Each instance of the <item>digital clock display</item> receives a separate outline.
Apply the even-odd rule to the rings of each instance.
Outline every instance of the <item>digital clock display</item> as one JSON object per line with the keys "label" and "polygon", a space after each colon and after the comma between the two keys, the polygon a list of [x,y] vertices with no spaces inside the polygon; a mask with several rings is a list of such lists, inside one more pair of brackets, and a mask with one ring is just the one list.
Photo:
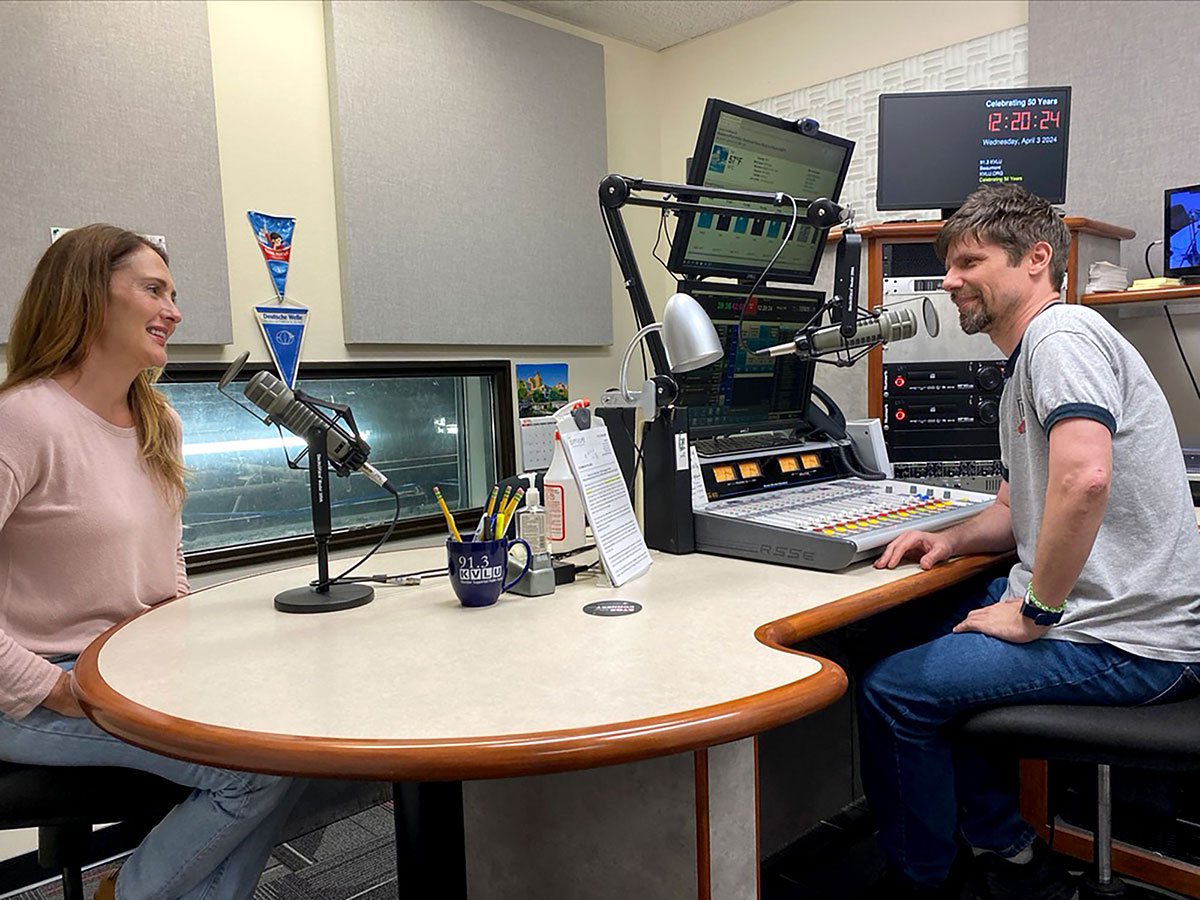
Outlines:
{"label": "digital clock display", "polygon": [[942,208],[953,209],[982,184],[1015,183],[1053,203],[1064,202],[1071,89],[1065,86],[938,92],[911,92],[879,96],[879,132],[876,207],[881,210]]}
{"label": "digital clock display", "polygon": [[1061,111],[1056,109],[1024,110],[1010,111],[992,111],[988,113],[987,124],[988,131],[994,133],[1008,132],[1014,133],[1057,131],[1061,128]]}

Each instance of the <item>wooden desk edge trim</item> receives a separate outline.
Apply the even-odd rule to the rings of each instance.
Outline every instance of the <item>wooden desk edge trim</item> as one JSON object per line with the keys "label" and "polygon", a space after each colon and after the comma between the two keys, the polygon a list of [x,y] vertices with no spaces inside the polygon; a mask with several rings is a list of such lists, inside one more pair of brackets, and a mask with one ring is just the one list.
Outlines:
{"label": "wooden desk edge trim", "polygon": [[821,666],[816,673],[778,688],[717,705],[593,728],[456,739],[402,740],[311,737],[260,732],[203,724],[161,713],[125,698],[102,680],[97,662],[102,647],[124,622],[112,627],[86,648],[75,665],[77,697],[87,713],[100,727],[141,748],[210,765],[301,776],[401,780],[472,779],[539,774],[620,763],[687,751],[743,738],[822,709],[843,695],[847,686],[846,674],[831,661],[790,649],[787,644],[886,609],[984,571],[1004,557],[968,556],[757,628],[756,637],[769,647],[811,658]]}
{"label": "wooden desk edge trim", "polygon": [[848,683],[844,672],[833,662],[809,655],[820,667],[818,671],[795,682],[737,700],[660,717],[608,724],[602,727],[455,739],[356,739],[284,735],[203,724],[161,713],[125,698],[103,681],[98,668],[98,652],[120,624],[106,631],[81,654],[75,667],[77,698],[89,717],[105,730],[134,745],[169,756],[210,765],[308,777],[339,777],[384,780],[424,780],[490,778],[540,774],[634,761],[707,747],[749,736],[824,708],[844,694]]}
{"label": "wooden desk edge trim", "polygon": [[998,565],[1016,558],[1015,551],[1007,553],[962,556],[900,580],[803,611],[763,625],[756,632],[756,637],[766,645],[783,650],[802,640],[862,619],[983,573]]}

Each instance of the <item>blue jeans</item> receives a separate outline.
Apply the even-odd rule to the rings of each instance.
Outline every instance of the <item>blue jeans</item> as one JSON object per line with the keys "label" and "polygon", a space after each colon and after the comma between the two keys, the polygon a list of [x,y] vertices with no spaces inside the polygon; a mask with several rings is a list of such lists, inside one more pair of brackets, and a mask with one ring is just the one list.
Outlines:
{"label": "blue jeans", "polygon": [[1081,644],[1045,638],[1017,645],[978,633],[949,633],[969,610],[1003,600],[1008,590],[1007,578],[999,578],[966,595],[931,626],[930,640],[877,661],[859,679],[856,701],[860,726],[861,765],[864,788],[879,829],[879,842],[893,868],[915,882],[929,884],[944,881],[958,852],[957,835],[971,846],[1011,855],[1030,845],[1036,832],[1020,818],[1013,766],[1003,766],[983,753],[951,740],[945,725],[959,713],[985,707],[1022,704],[1055,704],[1140,705],[1191,696],[1200,684],[1200,665],[1159,661],[1138,657],[1106,644]]}
{"label": "blue jeans", "polygon": [[[151,831],[121,869],[115,890],[118,900],[241,900],[251,897],[280,828],[307,781],[221,769],[180,761],[132,746],[98,728],[88,718],[63,716],[40,705],[19,722],[0,714],[0,759],[14,763],[73,766],[116,766],[147,771],[195,790]],[[70,670],[73,660],[59,665]]]}

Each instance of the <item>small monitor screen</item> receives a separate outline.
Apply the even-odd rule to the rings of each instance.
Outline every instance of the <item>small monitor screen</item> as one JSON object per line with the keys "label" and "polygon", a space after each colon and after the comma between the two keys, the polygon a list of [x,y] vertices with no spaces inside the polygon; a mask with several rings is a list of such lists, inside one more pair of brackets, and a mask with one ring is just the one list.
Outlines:
{"label": "small monitor screen", "polygon": [[1200,277],[1200,253],[1197,242],[1197,236],[1200,231],[1200,184],[1187,187],[1170,189],[1165,192],[1164,274],[1170,277]]}
{"label": "small monitor screen", "polygon": [[723,359],[706,367],[673,376],[679,387],[678,405],[688,407],[689,433],[695,438],[746,432],[807,428],[805,417],[811,392],[815,362],[799,360],[795,355],[768,357],[747,353],[793,340],[796,332],[810,324],[816,326],[825,295],[818,291],[772,287],[757,291],[741,325],[747,335],[744,344],[738,340],[738,321],[749,288],[733,284],[682,282],[678,288],[696,299],[714,323],[726,354]]}
{"label": "small monitor screen", "polygon": [[955,209],[979,186],[991,183],[1016,183],[1052,203],[1065,201],[1071,88],[1060,87],[921,93],[884,94],[879,97],[878,171],[876,205],[879,210]]}
{"label": "small monitor screen", "polygon": [[[687,182],[717,188],[789,194],[799,200],[823,198],[838,200],[855,143],[818,131],[804,135],[793,122],[712,98],[708,99]],[[789,223],[750,215],[680,211],[669,266],[672,271],[696,277],[713,276],[756,278],[773,258],[787,235]],[[769,273],[768,280],[810,284],[815,278],[827,232],[803,223],[807,206],[801,202],[793,234]],[[701,203],[792,215],[791,202],[781,206],[752,204],[700,197]]]}

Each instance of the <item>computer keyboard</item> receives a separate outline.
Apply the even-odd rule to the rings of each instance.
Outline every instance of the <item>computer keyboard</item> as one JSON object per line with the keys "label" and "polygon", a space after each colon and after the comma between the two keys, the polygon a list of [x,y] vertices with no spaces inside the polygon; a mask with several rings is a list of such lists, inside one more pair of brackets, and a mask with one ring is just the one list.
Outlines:
{"label": "computer keyboard", "polygon": [[777,449],[802,443],[802,439],[797,437],[793,432],[776,431],[711,437],[693,441],[697,454],[704,457],[710,457],[739,452]]}

